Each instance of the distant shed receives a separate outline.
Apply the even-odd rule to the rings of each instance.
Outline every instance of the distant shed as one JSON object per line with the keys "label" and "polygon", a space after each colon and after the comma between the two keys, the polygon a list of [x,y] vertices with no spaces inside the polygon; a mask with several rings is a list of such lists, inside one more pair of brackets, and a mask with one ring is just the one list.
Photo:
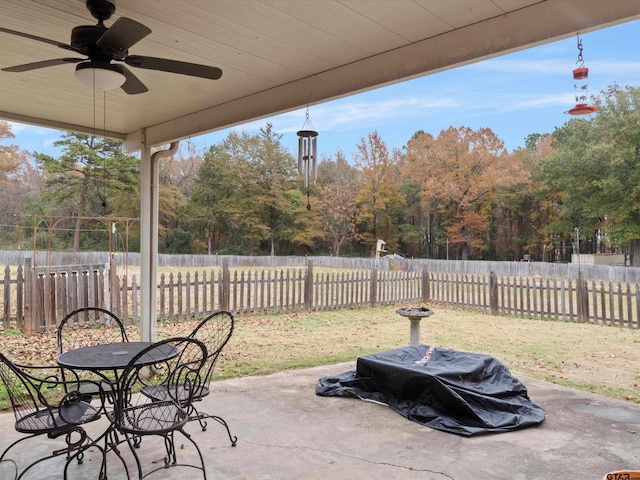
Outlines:
{"label": "distant shed", "polygon": [[623,266],[625,265],[625,255],[620,253],[600,253],[596,254],[572,254],[572,263],[576,264],[579,263],[584,265]]}

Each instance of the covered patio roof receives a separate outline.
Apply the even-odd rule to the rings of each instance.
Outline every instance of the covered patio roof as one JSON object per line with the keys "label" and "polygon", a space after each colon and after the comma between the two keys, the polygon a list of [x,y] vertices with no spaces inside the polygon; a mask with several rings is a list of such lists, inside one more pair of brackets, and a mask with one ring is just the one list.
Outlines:
{"label": "covered patio roof", "polygon": [[[122,140],[127,151],[141,151],[142,233],[143,281],[143,319],[145,336],[154,337],[155,293],[154,289],[157,228],[157,166],[152,157],[150,148],[299,108],[448,69],[640,18],[640,2],[625,0],[167,0],[114,0],[116,11],[105,23],[108,28],[120,17],[128,17],[151,28],[151,33],[130,48],[129,54],[166,58],[222,68],[222,77],[217,81],[133,67],[129,67],[150,91],[132,96],[119,89],[99,96],[76,80],[73,64],[64,64],[20,73],[0,71],[0,115],[2,119],[72,131],[101,134]],[[97,24],[82,0],[2,0],[0,27],[55,41],[51,44],[0,31],[0,68],[77,55],[56,46],[55,42],[68,44],[73,27]],[[100,103],[100,117],[96,119],[95,101]]]}
{"label": "covered patio roof", "polygon": [[[130,67],[150,91],[130,96],[120,89],[106,93],[106,115],[95,121],[93,91],[79,83],[74,74],[74,65],[66,64],[20,73],[0,72],[0,118],[60,129],[90,133],[96,130],[124,141],[128,151],[141,150],[143,130],[147,145],[159,145],[408,79],[429,74],[639,18],[640,3],[627,0],[390,0],[115,0],[116,11],[104,24],[109,27],[122,15],[150,27],[151,33],[132,47],[129,54],[159,57],[220,67],[224,73],[218,81]],[[2,0],[1,27],[69,44],[72,27],[97,24],[82,0]],[[0,68],[32,62],[76,55],[56,46],[0,32]]]}

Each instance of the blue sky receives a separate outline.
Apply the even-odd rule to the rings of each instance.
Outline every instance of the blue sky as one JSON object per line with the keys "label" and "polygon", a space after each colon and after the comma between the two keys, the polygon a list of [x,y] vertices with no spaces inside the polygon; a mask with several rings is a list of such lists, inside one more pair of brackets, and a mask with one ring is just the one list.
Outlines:
{"label": "blue sky", "polygon": [[[309,108],[310,121],[318,132],[318,155],[333,156],[340,148],[350,160],[358,143],[376,130],[389,149],[402,148],[416,131],[423,130],[436,136],[449,127],[491,128],[504,142],[509,152],[524,145],[524,140],[529,133],[550,133],[573,117],[564,113],[575,105],[572,71],[578,57],[577,36],[572,38],[511,54],[313,106]],[[636,41],[640,34],[640,20],[582,35],[584,66],[589,68],[588,93],[595,96],[612,84],[640,86],[640,56]],[[233,129],[253,134],[268,123],[272,124],[275,131],[283,136],[282,142],[293,154],[297,153],[297,132],[305,122],[305,108],[240,126]],[[59,131],[13,123],[11,128],[16,138],[3,142],[19,145],[22,149],[55,155],[52,144],[62,136]],[[192,138],[197,147],[203,149],[224,139],[231,129]]]}

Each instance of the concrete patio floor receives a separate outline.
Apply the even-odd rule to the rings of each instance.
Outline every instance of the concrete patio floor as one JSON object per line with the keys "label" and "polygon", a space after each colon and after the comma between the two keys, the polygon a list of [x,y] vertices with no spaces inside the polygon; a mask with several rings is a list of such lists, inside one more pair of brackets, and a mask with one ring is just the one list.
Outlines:
{"label": "concrete patio floor", "polygon": [[[547,418],[541,425],[517,431],[467,438],[426,428],[404,418],[385,406],[349,398],[330,398],[315,396],[315,384],[320,377],[355,369],[354,362],[286,372],[260,377],[248,377],[215,382],[212,394],[200,404],[201,409],[222,416],[238,439],[237,446],[232,448],[223,426],[211,421],[206,432],[200,431],[196,423],[187,428],[201,447],[206,460],[207,478],[296,480],[329,479],[422,479],[491,480],[507,479],[548,480],[557,478],[584,479],[601,479],[609,471],[640,468],[640,405],[615,400],[524,377],[517,376],[528,388],[530,398],[546,410]],[[41,463],[27,478],[40,480],[61,479],[62,458]],[[70,477],[75,480],[97,478],[98,455],[90,452],[81,466],[73,465]],[[53,441],[43,438],[22,443],[17,452],[21,462],[51,448]],[[148,478],[162,479],[202,479],[200,472],[184,467],[161,470]],[[162,444],[145,439],[140,450],[145,467],[162,460]],[[0,414],[1,450],[20,435],[13,429],[13,414]],[[125,479],[122,467],[114,454],[109,454],[109,480]],[[195,453],[189,442],[180,442],[179,458],[193,462]],[[12,478],[8,463],[0,464],[0,479]],[[128,464],[133,468],[133,459],[123,445]]]}

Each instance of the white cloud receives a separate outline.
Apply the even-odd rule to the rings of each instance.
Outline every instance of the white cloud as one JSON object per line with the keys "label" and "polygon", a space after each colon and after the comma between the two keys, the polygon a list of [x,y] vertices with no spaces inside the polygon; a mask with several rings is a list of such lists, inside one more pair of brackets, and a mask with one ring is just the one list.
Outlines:
{"label": "white cloud", "polygon": [[[377,125],[390,123],[399,119],[406,120],[410,117],[423,117],[427,112],[455,108],[461,105],[458,97],[417,96],[401,97],[394,96],[384,97],[377,93],[371,92],[309,107],[309,120],[317,130],[324,132],[341,129],[371,130]],[[301,129],[306,120],[306,108],[289,112],[267,119],[247,123],[232,129],[238,131],[254,132],[265,126],[267,122],[272,123],[275,131],[281,134],[295,132]]]}
{"label": "white cloud", "polygon": [[492,59],[484,62],[477,63],[472,66],[476,69],[496,73],[514,74],[523,75],[532,73],[539,74],[558,74],[565,75],[571,67],[567,62],[556,59],[536,59],[532,60],[520,59],[511,59],[505,58]]}
{"label": "white cloud", "polygon": [[600,60],[601,61],[588,62],[590,63],[585,62],[585,66],[589,67],[592,74],[599,74],[609,76],[616,76],[635,77],[635,83],[638,84],[638,76],[640,73],[640,61],[622,61]]}
{"label": "white cloud", "polygon": [[[379,94],[369,93],[310,107],[309,112],[310,121],[317,130],[328,131],[349,129],[354,130],[373,130],[376,125],[392,123],[400,119],[405,121],[409,118],[418,118],[436,110],[455,108],[460,105],[459,99],[455,97],[410,96],[405,98],[396,96],[384,97]],[[274,127],[279,133],[294,132],[301,128],[305,120],[306,110],[301,109],[273,118]],[[264,126],[264,121],[259,124]]]}
{"label": "white cloud", "polygon": [[14,122],[8,122],[14,135],[23,134],[43,136],[59,135],[59,131],[52,129],[43,127],[20,123]]}
{"label": "white cloud", "polygon": [[[467,67],[474,70],[497,73],[521,75],[524,80],[527,75],[570,75],[572,70],[578,67],[574,57],[568,58],[514,58],[507,56],[476,63]],[[628,60],[591,59],[585,58],[584,66],[589,68],[592,75],[596,74],[600,76],[612,77],[617,75],[627,77],[633,76],[637,78],[640,73],[640,61]]]}
{"label": "white cloud", "polygon": [[35,152],[55,155],[59,153],[58,149],[53,145],[56,141],[60,140],[62,132],[58,130],[15,122],[8,122],[11,128],[14,138],[6,139],[4,143],[19,145],[21,149],[32,153]]}

